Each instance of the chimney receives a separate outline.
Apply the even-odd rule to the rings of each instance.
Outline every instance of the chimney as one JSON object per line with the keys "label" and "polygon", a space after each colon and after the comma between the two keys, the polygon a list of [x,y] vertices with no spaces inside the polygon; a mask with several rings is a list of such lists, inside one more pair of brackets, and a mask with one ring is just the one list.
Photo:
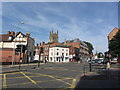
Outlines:
{"label": "chimney", "polygon": [[12,30],[10,34],[13,36],[15,36],[15,32],[13,31]]}
{"label": "chimney", "polygon": [[28,38],[30,36],[30,32],[27,32],[26,35]]}
{"label": "chimney", "polygon": [[45,42],[42,42],[42,45],[45,45]]}
{"label": "chimney", "polygon": [[37,42],[37,46],[38,48],[38,44]]}
{"label": "chimney", "polygon": [[11,32],[9,30],[7,34],[9,34],[10,36]]}
{"label": "chimney", "polygon": [[40,45],[41,47],[41,42]]}

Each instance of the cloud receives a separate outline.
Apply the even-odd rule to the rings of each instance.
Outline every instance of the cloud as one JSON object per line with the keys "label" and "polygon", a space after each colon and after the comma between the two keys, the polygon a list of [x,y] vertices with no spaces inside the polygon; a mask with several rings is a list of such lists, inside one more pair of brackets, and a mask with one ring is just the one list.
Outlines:
{"label": "cloud", "polygon": [[100,18],[97,18],[95,21],[95,23],[102,23],[104,20]]}
{"label": "cloud", "polygon": [[[65,12],[63,9],[64,7],[60,8],[49,7],[49,5],[42,8],[38,9],[38,7],[36,7],[30,8],[30,10],[31,12],[27,14],[26,12],[22,13],[24,12],[21,13],[21,10],[14,6],[10,5],[8,6],[4,6],[6,7],[4,13],[4,14],[6,17],[14,19],[10,24],[13,25],[15,25],[16,22],[14,20],[21,20],[25,22],[25,25],[19,25],[18,27],[20,31],[21,29],[24,33],[27,32],[31,32],[31,36],[35,38],[36,38],[36,43],[40,43],[42,41],[48,42],[49,40],[49,32],[53,29],[54,31],[59,30],[59,41],[62,42],[63,42],[65,38],[68,40],[76,38],[79,38],[84,41],[87,41],[93,44],[94,48],[98,50],[103,52],[107,50],[107,38],[108,32],[110,32],[114,27],[114,25],[112,25],[109,23],[106,24],[104,18],[98,17],[94,17],[93,22],[92,20],[88,21],[87,18],[84,19],[80,17],[77,17],[69,15],[71,11],[70,10],[72,9],[68,9],[66,6],[65,8]],[[50,14],[52,14],[55,16],[50,16]],[[13,12],[15,13],[11,13],[11,11]],[[9,8],[10,10],[6,9]],[[29,6],[27,7],[28,9],[29,7]],[[56,18],[55,19],[55,20],[52,19]],[[33,14],[34,12],[34,16]],[[9,16],[6,16],[7,15]]]}

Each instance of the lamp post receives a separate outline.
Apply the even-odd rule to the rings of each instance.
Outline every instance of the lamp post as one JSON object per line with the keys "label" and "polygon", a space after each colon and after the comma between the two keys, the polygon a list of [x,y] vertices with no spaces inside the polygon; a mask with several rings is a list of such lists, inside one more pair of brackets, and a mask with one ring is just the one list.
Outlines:
{"label": "lamp post", "polygon": [[[13,52],[14,50],[13,54],[14,58],[12,60],[12,65],[14,65],[15,53],[15,49],[16,41],[15,39],[14,45]],[[16,24],[16,28],[19,26],[17,25],[24,24],[24,22],[23,22],[19,22],[21,23]],[[16,34],[15,33],[15,35],[16,35]],[[20,44],[20,43],[19,42],[19,44]]]}

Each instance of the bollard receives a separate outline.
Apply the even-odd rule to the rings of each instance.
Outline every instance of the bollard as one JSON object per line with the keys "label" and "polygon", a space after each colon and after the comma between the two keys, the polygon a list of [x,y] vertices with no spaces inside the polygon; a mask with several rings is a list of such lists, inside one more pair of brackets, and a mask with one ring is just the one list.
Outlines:
{"label": "bollard", "polygon": [[111,63],[107,62],[107,77],[109,81],[110,76],[109,75],[110,64]]}
{"label": "bollard", "polygon": [[107,62],[107,69],[110,69],[110,64],[111,63]]}

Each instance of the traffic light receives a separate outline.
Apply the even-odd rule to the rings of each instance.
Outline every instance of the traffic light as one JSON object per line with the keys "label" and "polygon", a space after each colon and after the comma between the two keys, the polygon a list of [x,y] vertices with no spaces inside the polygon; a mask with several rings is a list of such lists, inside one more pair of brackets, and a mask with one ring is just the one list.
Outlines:
{"label": "traffic light", "polygon": [[17,45],[17,49],[16,47],[15,52],[25,53],[26,48],[25,45]]}
{"label": "traffic light", "polygon": [[15,55],[19,55],[19,52],[22,50],[20,48],[16,48],[15,51]]}

